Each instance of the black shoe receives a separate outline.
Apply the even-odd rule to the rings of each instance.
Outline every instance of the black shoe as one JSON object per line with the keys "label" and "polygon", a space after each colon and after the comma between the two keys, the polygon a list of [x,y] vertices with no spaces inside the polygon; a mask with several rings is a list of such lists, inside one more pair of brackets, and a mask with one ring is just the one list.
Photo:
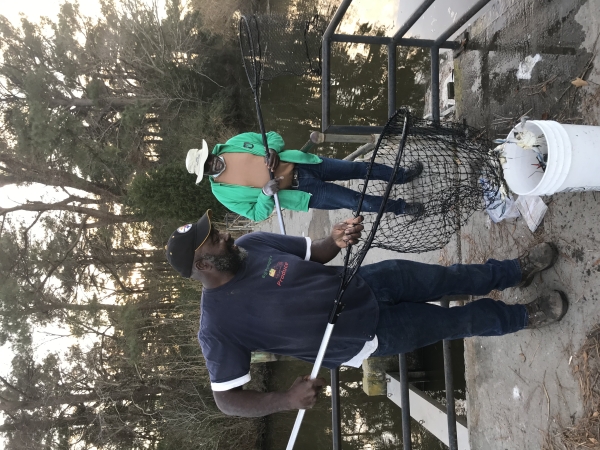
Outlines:
{"label": "black shoe", "polygon": [[536,299],[528,304],[524,305],[528,313],[528,317],[529,319],[526,328],[531,329],[539,328],[559,321],[564,317],[568,309],[568,302],[565,294],[561,291],[555,290]]}
{"label": "black shoe", "polygon": [[542,243],[535,246],[518,258],[518,259],[522,274],[521,282],[516,286],[523,288],[528,286],[532,282],[535,275],[540,272],[552,266],[555,262],[558,256],[558,251],[555,245],[551,243]]}
{"label": "black shoe", "polygon": [[424,214],[425,209],[423,204],[419,202],[415,202],[413,203],[406,203],[404,209],[404,214],[414,216],[414,218],[418,218]]}
{"label": "black shoe", "polygon": [[423,162],[417,161],[408,166],[405,170],[403,183],[408,183],[420,176],[424,169]]}

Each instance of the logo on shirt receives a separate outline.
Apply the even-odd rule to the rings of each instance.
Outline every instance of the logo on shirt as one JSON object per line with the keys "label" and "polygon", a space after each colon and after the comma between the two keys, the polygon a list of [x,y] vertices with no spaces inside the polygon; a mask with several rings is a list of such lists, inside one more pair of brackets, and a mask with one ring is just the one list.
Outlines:
{"label": "logo on shirt", "polygon": [[283,281],[285,277],[289,264],[288,262],[278,262],[268,270],[268,274],[269,276],[277,279],[277,285],[282,286]]}
{"label": "logo on shirt", "polygon": [[272,260],[272,256],[269,256],[267,264],[262,276],[263,280],[269,273],[270,267]]}

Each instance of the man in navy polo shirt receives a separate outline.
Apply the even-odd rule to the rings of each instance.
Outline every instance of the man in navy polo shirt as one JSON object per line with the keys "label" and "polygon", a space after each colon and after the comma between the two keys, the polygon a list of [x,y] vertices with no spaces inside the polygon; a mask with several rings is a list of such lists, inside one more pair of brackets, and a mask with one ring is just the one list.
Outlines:
{"label": "man in navy polo shirt", "polygon": [[[361,216],[335,224],[329,237],[316,241],[305,238],[258,232],[245,235],[234,242],[229,233],[221,233],[211,225],[211,211],[207,212],[197,223],[180,227],[172,234],[167,245],[167,259],[182,276],[200,281],[203,285],[199,339],[206,362],[216,403],[225,414],[243,416],[261,416],[280,411],[311,408],[326,380],[299,377],[287,392],[261,392],[241,389],[250,380],[250,359],[252,351],[264,351],[314,362],[340,281],[340,267],[324,266],[346,246],[357,242],[363,229]],[[388,260],[361,267],[344,295],[345,308],[336,324],[322,365],[329,368],[345,365],[358,367],[366,357],[403,353],[445,339],[508,334],[526,328],[536,328],[561,320],[569,306],[563,292],[553,291],[543,295],[527,305],[510,305],[487,298],[476,300],[464,306],[447,309],[427,302],[436,300],[445,295],[484,295],[494,289],[528,285],[537,273],[550,267],[556,261],[557,251],[553,245],[545,243],[536,246],[518,259],[500,261],[490,259],[485,264],[442,266],[399,260]]]}

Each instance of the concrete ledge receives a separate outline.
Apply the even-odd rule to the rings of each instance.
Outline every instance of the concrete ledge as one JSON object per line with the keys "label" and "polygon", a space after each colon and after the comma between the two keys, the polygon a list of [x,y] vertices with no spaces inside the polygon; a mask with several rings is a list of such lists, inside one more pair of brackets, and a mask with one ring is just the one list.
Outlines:
{"label": "concrete ledge", "polygon": [[386,372],[393,372],[398,370],[399,365],[398,356],[389,356],[385,357],[374,357],[364,360],[362,364],[363,376],[363,391],[369,396],[386,395],[387,391]]}

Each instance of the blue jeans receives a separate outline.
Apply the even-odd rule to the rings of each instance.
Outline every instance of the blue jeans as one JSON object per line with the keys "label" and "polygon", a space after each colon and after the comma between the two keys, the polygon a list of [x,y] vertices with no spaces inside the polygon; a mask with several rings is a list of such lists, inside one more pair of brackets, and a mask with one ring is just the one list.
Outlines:
{"label": "blue jeans", "polygon": [[447,267],[402,260],[388,260],[361,267],[358,273],[372,289],[379,304],[379,320],[376,331],[379,345],[373,356],[383,356],[408,352],[444,339],[457,339],[474,336],[495,336],[515,332],[524,328],[529,321],[524,305],[510,305],[487,298],[480,299],[459,307],[446,308],[425,302],[434,301],[446,295],[484,295],[495,289],[500,290],[517,285],[521,279],[521,270],[517,259],[500,261],[491,259],[484,264],[458,264]]}
{"label": "blue jeans", "polygon": [[[322,164],[296,164],[299,180],[299,189],[312,195],[308,205],[309,208],[329,210],[340,209],[356,209],[361,193],[330,182],[335,181],[358,180],[365,180],[369,163],[348,161],[322,157]],[[372,180],[389,181],[393,171],[392,167],[381,164],[374,164],[371,175]],[[378,196],[366,195],[363,201],[362,210],[366,212],[378,212],[382,199]],[[401,199],[389,199],[386,205],[386,212],[392,212],[396,214],[403,214],[406,203]],[[405,173],[404,168],[399,168],[395,182],[399,184],[404,183]]]}

